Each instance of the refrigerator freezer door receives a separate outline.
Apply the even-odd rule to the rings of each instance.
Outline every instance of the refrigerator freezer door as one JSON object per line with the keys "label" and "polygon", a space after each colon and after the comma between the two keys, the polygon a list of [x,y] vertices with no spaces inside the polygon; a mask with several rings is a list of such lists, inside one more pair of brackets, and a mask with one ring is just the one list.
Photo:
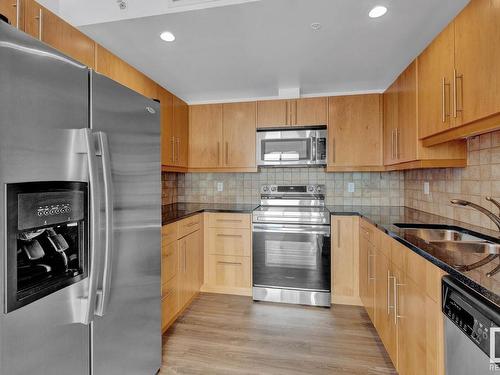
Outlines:
{"label": "refrigerator freezer door", "polygon": [[[3,193],[0,202],[0,237],[5,240],[5,183],[40,181],[87,181],[86,156],[75,152],[80,133],[71,129],[88,128],[88,68],[66,57],[5,23],[0,22],[0,182]],[[19,375],[30,374],[45,375],[64,374],[89,375],[89,326],[77,323],[81,318],[81,298],[87,294],[88,282],[87,278],[10,313],[0,313],[0,374]],[[0,261],[0,297],[2,311],[5,311],[5,254],[1,254]]]}
{"label": "refrigerator freezer door", "polygon": [[[161,317],[160,271],[161,257],[161,180],[160,143],[160,111],[157,103],[138,94],[97,73],[92,73],[91,86],[92,117],[91,126],[95,133],[102,132],[106,134],[109,146],[114,206],[113,217],[114,225],[111,273],[111,284],[106,311],[102,317],[96,316],[93,327],[92,340],[92,366],[94,375],[154,374],[161,366]],[[104,193],[102,199],[102,239],[106,240],[105,227]]]}

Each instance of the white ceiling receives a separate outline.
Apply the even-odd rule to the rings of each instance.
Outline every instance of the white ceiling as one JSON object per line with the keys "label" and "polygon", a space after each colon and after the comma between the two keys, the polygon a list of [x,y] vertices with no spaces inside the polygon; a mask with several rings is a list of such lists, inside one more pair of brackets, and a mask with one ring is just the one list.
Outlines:
{"label": "white ceiling", "polygon": [[[236,5],[216,7],[101,23],[102,19],[116,19],[120,13],[114,0],[60,0],[58,12],[66,19],[71,19],[69,3],[110,3],[117,8],[104,15],[87,12],[84,18],[76,6],[73,10],[74,15],[80,14],[81,30],[165,87],[190,103],[225,101],[277,97],[279,88],[300,87],[302,95],[308,96],[360,92],[382,92],[464,6],[469,0],[266,0],[246,2]],[[389,10],[383,18],[369,19],[368,12],[375,5],[386,5]],[[165,3],[169,0],[141,0],[142,12],[134,11],[120,17],[148,14],[148,4]],[[159,35],[164,29],[175,33],[176,41],[172,43],[161,42]],[[310,28],[311,22],[320,22],[322,26],[318,32]],[[128,0],[129,8],[134,1]]]}

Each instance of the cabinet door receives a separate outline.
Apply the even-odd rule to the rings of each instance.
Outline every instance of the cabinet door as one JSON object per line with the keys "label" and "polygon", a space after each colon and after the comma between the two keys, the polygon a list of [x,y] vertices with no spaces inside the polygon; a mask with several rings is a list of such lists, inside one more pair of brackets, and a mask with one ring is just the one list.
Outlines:
{"label": "cabinet door", "polygon": [[239,103],[223,104],[223,137],[224,157],[223,163],[225,167],[236,168],[250,168],[255,167],[256,163],[255,153],[256,141],[256,102],[249,102],[247,103]]}
{"label": "cabinet door", "polygon": [[202,258],[200,258],[201,235],[201,231],[199,230],[190,234],[184,238],[186,245],[186,266],[187,274],[186,276],[187,280],[186,287],[188,291],[187,294],[187,300],[190,300],[193,296],[199,292],[202,281],[200,278],[200,274],[199,269],[202,262]]}
{"label": "cabinet door", "polygon": [[33,0],[23,0],[24,26],[24,31],[28,34],[37,39],[42,40],[43,18],[43,9],[38,3]]}
{"label": "cabinet door", "polygon": [[359,280],[360,296],[364,306],[371,320],[374,321],[374,282],[375,278],[374,274],[375,268],[374,261],[375,256],[373,246],[364,239],[360,238],[359,270]]}
{"label": "cabinet door", "polygon": [[375,283],[374,310],[375,308],[375,320],[374,325],[378,332],[382,342],[386,345],[388,331],[388,327],[391,323],[390,315],[391,313],[389,289],[390,289],[391,285],[389,266],[389,260],[379,251],[377,251],[376,262],[375,268],[377,273]]}
{"label": "cabinet door", "polygon": [[382,128],[381,95],[377,94],[371,94],[369,95],[358,95],[331,97],[329,100],[329,123],[328,127],[330,152],[329,153],[329,166],[380,166],[383,164],[382,155]]}
{"label": "cabinet door", "polygon": [[174,166],[175,152],[175,141],[173,123],[173,95],[163,88],[159,87],[159,93],[161,116],[161,151],[162,165],[167,166]]}
{"label": "cabinet door", "polygon": [[251,288],[251,270],[250,257],[213,255],[208,255],[209,265],[209,283],[211,286],[225,288]]}
{"label": "cabinet door", "polygon": [[189,300],[189,296],[191,287],[189,278],[187,258],[187,245],[186,236],[178,241],[179,260],[178,277],[177,275],[178,283],[178,297],[179,309],[182,309]]}
{"label": "cabinet door", "polygon": [[454,61],[454,27],[452,23],[437,36],[434,40],[422,53],[418,58],[418,115],[419,137],[422,138],[447,130],[451,125],[451,83],[453,75]]}
{"label": "cabinet door", "polygon": [[383,117],[384,139],[384,164],[387,165],[393,164],[397,162],[395,140],[396,142],[395,132],[397,131],[398,123],[398,80],[396,80],[386,91],[383,95],[383,111],[384,115]]}
{"label": "cabinet door", "polygon": [[456,126],[483,118],[500,112],[500,51],[498,47],[500,43],[500,8],[498,1],[480,0],[474,0],[457,16],[454,22],[455,28],[455,65],[457,74],[455,78],[456,90],[456,100],[457,110]]}
{"label": "cabinet door", "polygon": [[298,99],[294,101],[294,120],[293,125],[303,126],[316,125],[327,125],[328,121],[328,98],[324,97],[319,98],[310,98]]}
{"label": "cabinet door", "polygon": [[290,113],[291,109],[290,105],[289,100],[271,100],[269,101],[261,101],[257,102],[257,128],[259,128],[289,126],[291,125],[290,118]]}
{"label": "cabinet door", "polygon": [[222,104],[216,104],[214,105],[197,105],[189,107],[189,168],[217,168],[222,166],[221,152],[222,128]]}
{"label": "cabinet door", "polygon": [[175,166],[187,168],[188,164],[188,154],[189,132],[189,108],[187,104],[176,96],[173,96],[173,116],[174,150]]}
{"label": "cabinet door", "polygon": [[15,27],[22,28],[22,10],[21,8],[22,4],[21,0],[0,0],[0,14],[7,17],[9,23]]}
{"label": "cabinet door", "polygon": [[417,146],[418,142],[417,125],[417,70],[416,63],[414,60],[398,78],[398,104],[397,119],[396,146],[396,154],[398,162],[405,162],[417,159]]}
{"label": "cabinet door", "polygon": [[359,225],[356,218],[350,217],[332,216],[332,272],[331,276],[332,284],[332,294],[341,301],[344,298],[348,300],[359,296],[359,252],[356,250],[359,239],[358,230]]}

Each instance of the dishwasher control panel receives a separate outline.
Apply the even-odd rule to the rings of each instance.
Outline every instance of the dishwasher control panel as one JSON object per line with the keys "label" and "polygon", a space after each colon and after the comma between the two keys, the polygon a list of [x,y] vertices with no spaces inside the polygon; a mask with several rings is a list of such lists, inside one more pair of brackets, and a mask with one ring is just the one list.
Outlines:
{"label": "dishwasher control panel", "polygon": [[[473,342],[486,354],[489,356],[490,352],[490,328],[498,326],[495,321],[495,317],[491,315],[492,310],[488,304],[482,304],[485,302],[478,300],[473,294],[464,293],[464,289],[455,288],[453,284],[458,282],[451,279],[443,278],[442,291],[443,303],[442,308],[443,314],[461,330]],[[496,348],[500,343],[500,337],[496,338]]]}

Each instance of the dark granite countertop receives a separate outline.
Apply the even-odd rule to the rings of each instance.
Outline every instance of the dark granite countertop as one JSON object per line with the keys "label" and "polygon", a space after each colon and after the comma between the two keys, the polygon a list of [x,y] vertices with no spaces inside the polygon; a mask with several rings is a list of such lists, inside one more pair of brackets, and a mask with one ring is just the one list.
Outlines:
{"label": "dark granite countertop", "polygon": [[183,203],[175,203],[162,206],[162,226],[202,212],[217,212],[240,213],[250,213],[260,205],[258,204],[227,204]]}
{"label": "dark granite countertop", "polygon": [[[461,264],[472,264],[488,254],[472,254],[445,250],[406,233],[394,223],[433,224],[462,227],[473,234],[478,234],[489,237],[493,241],[500,242],[498,232],[457,221],[410,208],[398,206],[326,206],[333,215],[359,215],[398,241],[467,285],[500,307],[500,273],[493,277],[489,278],[485,275],[499,264],[499,260],[496,259],[490,263],[473,271],[461,272],[455,269],[452,265]],[[162,206],[162,223],[165,225],[198,213],[207,212],[220,212],[251,213],[259,204],[215,204],[193,203],[176,203]]]}
{"label": "dark granite countertop", "polygon": [[338,215],[359,215],[395,239],[467,285],[500,307],[500,274],[490,278],[485,275],[500,263],[497,259],[486,265],[475,270],[464,272],[457,271],[452,265],[459,264],[472,264],[488,254],[473,254],[446,250],[426,242],[419,238],[406,233],[400,228],[393,224],[398,223],[427,224],[435,224],[461,227],[473,234],[480,234],[500,243],[498,232],[468,224],[406,207],[343,206],[327,206],[331,213]]}

